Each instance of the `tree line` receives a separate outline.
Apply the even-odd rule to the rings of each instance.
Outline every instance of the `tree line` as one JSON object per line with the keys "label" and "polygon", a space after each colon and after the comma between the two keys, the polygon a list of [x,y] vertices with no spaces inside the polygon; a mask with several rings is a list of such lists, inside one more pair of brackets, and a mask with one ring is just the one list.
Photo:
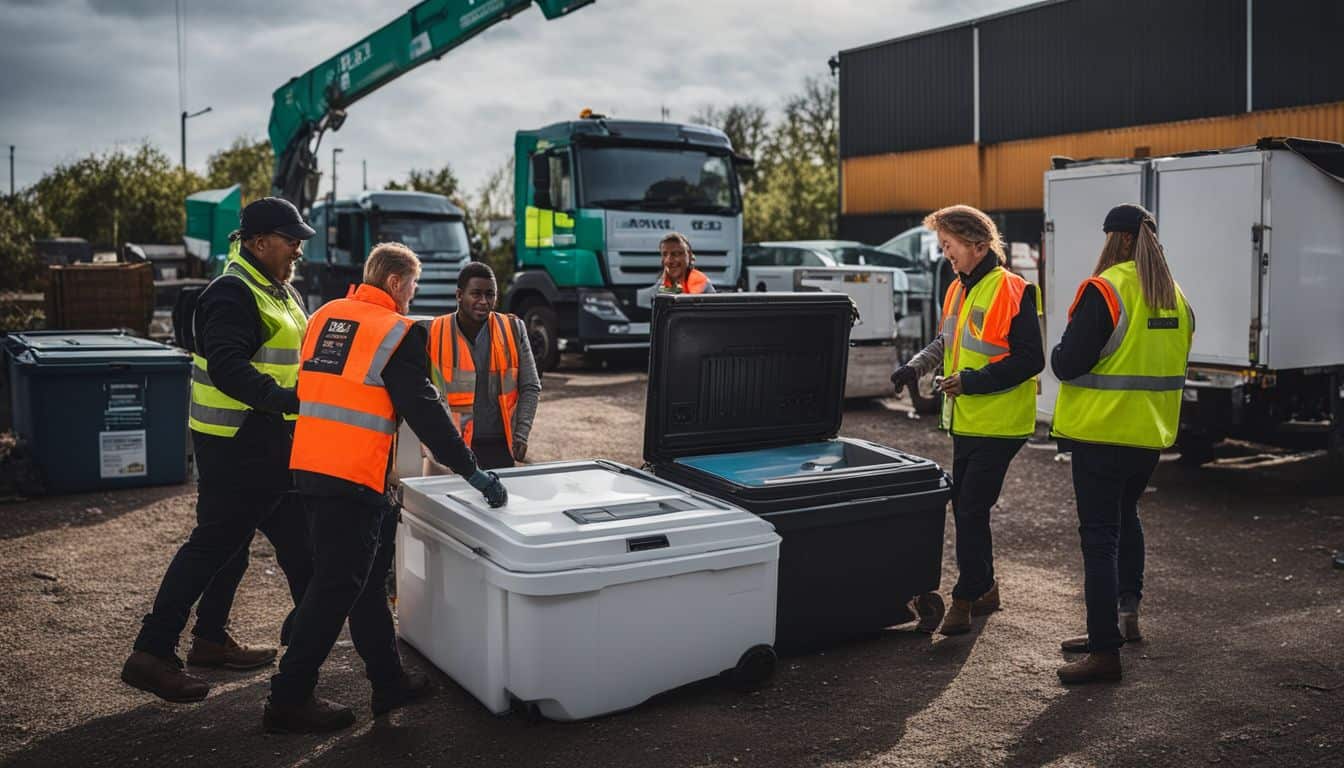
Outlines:
{"label": "tree line", "polygon": [[[101,250],[113,249],[125,242],[180,243],[185,225],[184,197],[192,192],[241,184],[244,203],[269,194],[273,156],[268,140],[239,137],[230,146],[210,155],[204,175],[178,167],[163,150],[148,143],[94,154],[54,168],[33,185],[12,196],[0,196],[0,284],[11,291],[29,289],[38,284],[43,267],[36,259],[34,240],[58,236],[82,237]],[[755,161],[740,170],[744,209],[744,238],[749,241],[834,238],[838,211],[838,114],[836,85],[827,78],[807,79],[800,91],[784,100],[775,119],[764,105],[753,101],[702,107],[690,121],[717,127],[729,136],[736,152]],[[492,236],[490,221],[513,219],[513,157],[497,167],[473,194],[465,191],[449,162],[437,169],[412,169],[404,179],[388,183],[387,189],[407,189],[443,194],[464,210],[476,254],[493,265],[503,282],[513,271],[513,242]]]}

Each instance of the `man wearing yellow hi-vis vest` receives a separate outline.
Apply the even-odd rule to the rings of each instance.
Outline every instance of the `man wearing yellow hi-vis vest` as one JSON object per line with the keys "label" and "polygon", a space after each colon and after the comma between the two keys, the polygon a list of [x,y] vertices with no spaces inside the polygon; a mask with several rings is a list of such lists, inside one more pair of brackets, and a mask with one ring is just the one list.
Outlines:
{"label": "man wearing yellow hi-vis vest", "polygon": [[[195,701],[206,697],[209,684],[183,671],[175,648],[194,604],[198,613],[187,664],[245,670],[273,662],[276,648],[240,646],[225,630],[234,594],[248,564],[248,547],[257,529],[271,540],[297,605],[312,575],[312,562],[305,522],[299,506],[286,503],[292,484],[288,463],[298,403],[296,392],[300,350],[307,321],[300,297],[289,283],[295,261],[302,256],[302,242],[314,234],[291,203],[276,197],[251,202],[243,211],[224,272],[199,295],[192,319],[193,364],[189,421],[199,477],[196,527],[172,560],[122,673],[124,682],[170,701]],[[290,623],[287,618],[281,640],[284,644]]]}
{"label": "man wearing yellow hi-vis vest", "polygon": [[1122,676],[1119,650],[1124,643],[1142,640],[1137,616],[1144,583],[1144,536],[1137,508],[1163,449],[1175,444],[1187,363],[1194,330],[1194,314],[1170,272],[1156,234],[1156,221],[1146,209],[1128,203],[1111,209],[1102,225],[1107,237],[1094,272],[1079,288],[1060,342],[1052,352],[1052,369],[1061,383],[1055,407],[1052,433],[1063,450],[1070,450],[1085,575],[1087,634],[1062,641],[1063,651],[1089,654],[1058,669],[1060,680],[1067,684],[1119,680]]}
{"label": "man wearing yellow hi-vis vest", "polygon": [[896,391],[915,384],[922,375],[940,369],[946,374],[939,387],[944,395],[942,427],[952,433],[954,449],[952,503],[956,527],[956,554],[959,576],[952,592],[953,601],[938,631],[948,636],[970,631],[972,616],[990,613],[1000,608],[999,585],[994,573],[989,511],[997,502],[1009,464],[1035,428],[1036,375],[1045,367],[1040,330],[1040,303],[1036,287],[1004,268],[1003,242],[994,222],[986,214],[970,206],[956,205],[931,213],[923,223],[936,233],[943,252],[958,274],[944,297],[942,331],[926,348],[891,375]]}

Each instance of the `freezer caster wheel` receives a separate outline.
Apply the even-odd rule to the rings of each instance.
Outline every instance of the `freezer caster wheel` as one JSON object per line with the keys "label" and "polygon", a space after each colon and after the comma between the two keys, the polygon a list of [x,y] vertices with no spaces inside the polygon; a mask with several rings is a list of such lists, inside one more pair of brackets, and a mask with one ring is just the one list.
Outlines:
{"label": "freezer caster wheel", "polygon": [[770,645],[757,645],[747,650],[739,660],[735,668],[727,673],[728,682],[734,688],[740,691],[751,691],[759,688],[773,676],[777,660],[777,654]]}
{"label": "freezer caster wheel", "polygon": [[538,703],[534,701],[524,701],[515,697],[511,699],[511,710],[512,714],[530,723],[537,723],[541,722],[545,719],[541,711]]}
{"label": "freezer caster wheel", "polygon": [[946,610],[945,601],[938,592],[929,592],[917,596],[911,600],[910,608],[919,618],[915,630],[922,633],[931,634],[940,626]]}

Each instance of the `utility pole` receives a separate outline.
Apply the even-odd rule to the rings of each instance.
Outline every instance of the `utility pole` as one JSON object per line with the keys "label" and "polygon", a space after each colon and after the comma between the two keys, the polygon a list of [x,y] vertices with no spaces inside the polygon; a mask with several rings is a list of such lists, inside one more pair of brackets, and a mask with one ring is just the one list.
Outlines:
{"label": "utility pole", "polygon": [[367,159],[362,160],[363,174],[363,181],[362,190],[368,190],[367,181]]}
{"label": "utility pole", "polygon": [[13,198],[15,194],[15,175],[14,171],[15,155],[15,145],[9,145],[9,158],[10,180],[10,197]]}
{"label": "utility pole", "polygon": [[181,166],[183,171],[186,172],[186,121],[191,118],[205,114],[212,111],[212,107],[208,106],[206,108],[194,113],[189,113],[185,110],[181,112]]}
{"label": "utility pole", "polygon": [[337,185],[337,154],[343,152],[343,148],[337,147],[332,147],[332,175],[331,198],[333,205],[336,199]]}

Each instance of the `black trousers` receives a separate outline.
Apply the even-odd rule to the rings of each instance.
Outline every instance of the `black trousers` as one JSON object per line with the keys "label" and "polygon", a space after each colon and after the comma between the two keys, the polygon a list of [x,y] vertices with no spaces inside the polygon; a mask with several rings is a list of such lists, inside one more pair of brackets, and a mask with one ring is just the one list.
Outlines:
{"label": "black trousers", "polygon": [[954,598],[973,601],[989,590],[995,581],[990,513],[1000,494],[1006,473],[1013,458],[1026,442],[1026,438],[1001,438],[961,436],[953,435],[954,455],[951,497],[955,522],[955,547],[959,576],[952,593]]}
{"label": "black trousers", "polygon": [[375,688],[395,684],[402,670],[385,580],[393,562],[398,512],[387,504],[374,505],[352,497],[302,495],[308,513],[314,552],[314,576],[297,610],[292,637],[271,684],[271,703],[281,706],[296,706],[312,695],[318,680],[320,667],[330,653],[348,617],[352,643],[364,662],[367,676]]}
{"label": "black trousers", "polygon": [[515,461],[508,446],[507,439],[502,435],[497,436],[478,436],[473,439],[472,450],[476,457],[479,467],[484,470],[507,468],[515,466]]}
{"label": "black trousers", "polygon": [[1073,443],[1071,463],[1076,499],[1084,567],[1089,649],[1098,652],[1117,650],[1124,642],[1118,623],[1118,603],[1124,604],[1128,610],[1136,610],[1142,595],[1144,576],[1144,538],[1138,511],[1138,503],[1157,465],[1160,451],[1150,449],[1082,443]]}
{"label": "black trousers", "polygon": [[197,525],[171,561],[159,587],[151,613],[145,616],[133,648],[162,657],[174,656],[178,639],[188,620],[192,606],[197,604],[197,622],[192,634],[221,643],[236,590],[248,566],[250,545],[257,529],[265,533],[275,549],[277,562],[287,579],[292,598],[297,606],[314,571],[305,520],[292,493],[248,491],[231,493],[201,489],[196,507]]}

